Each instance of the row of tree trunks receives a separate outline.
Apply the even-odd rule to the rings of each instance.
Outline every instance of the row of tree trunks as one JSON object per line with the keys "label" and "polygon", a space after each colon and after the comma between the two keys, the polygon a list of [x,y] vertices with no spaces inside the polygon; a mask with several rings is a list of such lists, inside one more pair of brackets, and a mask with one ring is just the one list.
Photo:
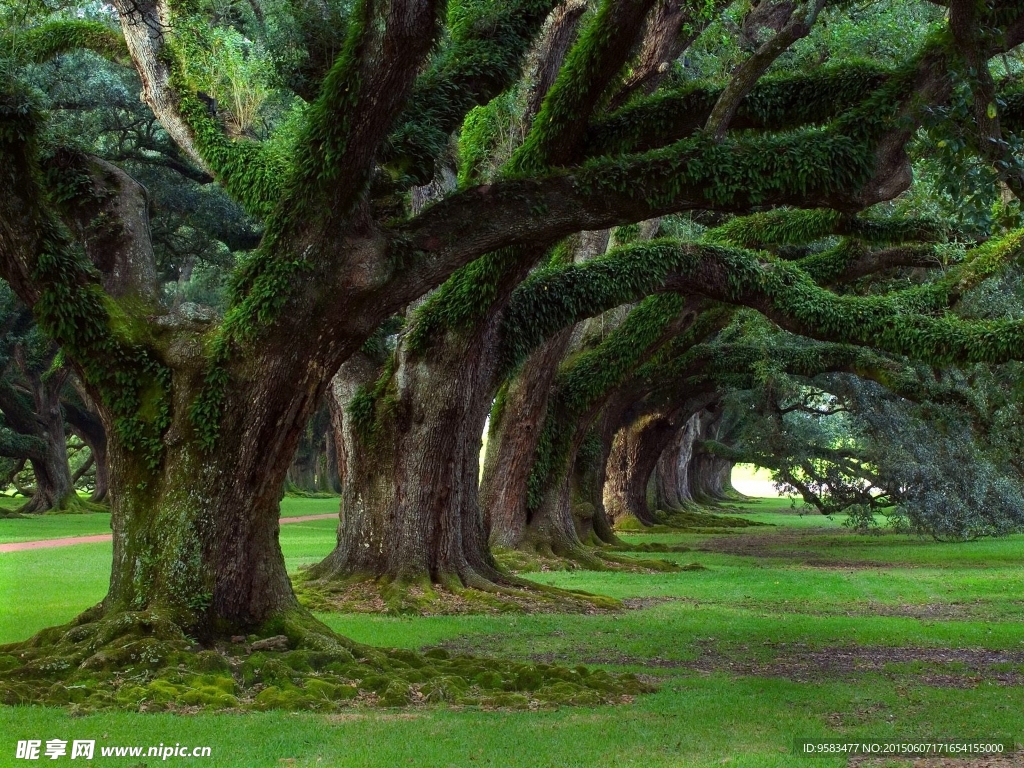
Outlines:
{"label": "row of tree trunks", "polygon": [[674,442],[674,436],[684,432],[671,414],[654,413],[643,416],[619,430],[615,437],[609,462],[611,466],[604,489],[605,506],[612,520],[617,523],[631,517],[648,526],[656,524],[654,512],[648,502],[648,484],[657,463],[669,444]]}
{"label": "row of tree trunks", "polygon": [[60,398],[69,372],[62,367],[48,375],[25,362],[23,351],[19,346],[13,356],[18,376],[15,380],[4,379],[0,384],[0,404],[5,426],[20,438],[7,447],[16,449],[8,451],[13,458],[27,459],[34,477],[34,483],[29,500],[19,510],[24,513],[40,513],[77,506],[78,499],[69,463],[64,415]]}
{"label": "row of tree trunks", "polygon": [[713,451],[701,449],[700,444],[704,441],[723,442],[727,437],[727,426],[724,411],[719,411],[703,420],[697,446],[697,450],[693,452],[688,471],[690,494],[694,501],[701,504],[713,504],[726,501],[736,500],[739,496],[732,486],[731,476],[734,465],[732,461],[717,455]]}

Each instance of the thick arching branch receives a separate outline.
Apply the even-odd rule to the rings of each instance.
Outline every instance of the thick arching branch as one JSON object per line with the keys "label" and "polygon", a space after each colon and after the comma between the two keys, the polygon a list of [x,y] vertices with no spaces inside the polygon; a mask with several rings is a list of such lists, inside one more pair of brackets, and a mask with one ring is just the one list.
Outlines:
{"label": "thick arching branch", "polygon": [[103,23],[78,19],[64,19],[43,24],[14,32],[0,32],[0,49],[17,60],[38,63],[48,61],[58,55],[83,50],[89,50],[111,60],[123,63],[131,63],[123,36]]}
{"label": "thick arching branch", "polygon": [[649,95],[654,92],[671,70],[672,65],[698,36],[725,4],[718,0],[709,8],[700,8],[683,0],[661,0],[649,16],[642,44],[630,71],[609,104],[610,110],[616,110],[638,94]]}

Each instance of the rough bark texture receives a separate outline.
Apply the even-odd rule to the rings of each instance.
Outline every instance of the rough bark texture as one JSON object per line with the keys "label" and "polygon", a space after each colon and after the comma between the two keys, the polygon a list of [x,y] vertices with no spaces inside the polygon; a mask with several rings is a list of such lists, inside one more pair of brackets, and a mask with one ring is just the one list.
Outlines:
{"label": "rough bark texture", "polygon": [[608,478],[604,488],[605,506],[613,522],[617,523],[632,516],[645,525],[654,525],[656,521],[648,502],[648,483],[658,460],[679,429],[679,425],[671,415],[657,413],[646,415],[619,430],[615,437],[609,461]]}
{"label": "rough bark texture", "polygon": [[[174,372],[174,406],[163,460],[156,472],[147,466],[144,458],[126,447],[104,409],[112,488],[112,525],[114,536],[114,562],[109,593],[105,601],[108,610],[167,609],[178,623],[204,636],[255,631],[270,621],[298,608],[284,565],[278,539],[279,493],[301,430],[298,424],[280,432],[292,408],[308,415],[316,403],[316,393],[298,393],[286,382],[271,376],[232,389],[225,404],[225,417],[215,454],[203,449],[195,437],[188,416],[189,404],[202,383],[203,367],[189,365],[188,350],[199,352],[199,337],[183,331],[176,341],[182,355]],[[292,397],[280,397],[286,387]]]}
{"label": "rough bark texture", "polygon": [[336,550],[308,573],[311,580],[367,576],[401,582],[431,582],[445,585],[485,588],[502,579],[487,549],[483,521],[477,498],[481,440],[493,390],[497,323],[490,323],[469,338],[451,338],[436,344],[425,356],[415,355],[399,344],[397,366],[370,432],[350,417],[346,409],[374,368],[353,360],[346,363],[334,383],[335,412],[343,411],[342,438],[344,464],[341,519]]}
{"label": "rough bark texture", "polygon": [[[557,391],[550,395],[554,408],[548,416],[562,422],[559,428],[569,435],[564,457],[556,461],[546,477],[541,479],[542,494],[536,508],[528,510],[527,529],[519,547],[563,556],[584,557],[573,515],[574,478],[581,472],[587,472],[587,460],[598,462],[609,455],[615,425],[622,422],[624,415],[641,394],[630,375],[624,377],[590,400],[585,408],[571,415],[565,412],[566,404],[562,402]],[[640,350],[634,364],[640,366],[693,321],[692,305],[685,305],[679,315],[662,329],[658,338],[645,349]],[[603,482],[603,467],[598,467],[594,483]],[[594,512],[605,516],[603,501],[600,505],[594,504]],[[610,538],[612,533],[599,521],[598,528]],[[599,425],[598,420],[603,413],[604,423]],[[583,456],[580,450],[587,446]]]}
{"label": "rough bark texture", "polygon": [[480,495],[491,546],[501,548],[515,548],[522,539],[526,522],[526,489],[547,407],[547,397],[559,363],[570,345],[574,331],[570,328],[556,334],[530,356],[519,374],[508,383],[500,409],[492,410]]}
{"label": "rough bark texture", "polygon": [[664,78],[671,73],[672,65],[704,29],[711,17],[710,13],[703,16],[695,12],[694,7],[679,0],[662,0],[652,11],[648,17],[645,35],[636,59],[620,90],[612,99],[611,108],[616,109],[628,102],[630,98],[639,93],[644,94],[653,93]]}
{"label": "rough bark texture", "polygon": [[702,416],[699,412],[690,417],[668,445],[658,461],[654,476],[653,502],[656,508],[667,511],[682,510],[694,503],[690,488],[689,467],[692,457],[695,443],[699,435]]}

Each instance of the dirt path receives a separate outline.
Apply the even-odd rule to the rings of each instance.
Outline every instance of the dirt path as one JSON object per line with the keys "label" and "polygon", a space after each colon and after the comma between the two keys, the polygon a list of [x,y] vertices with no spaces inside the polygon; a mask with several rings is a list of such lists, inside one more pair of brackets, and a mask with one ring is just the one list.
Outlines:
{"label": "dirt path", "polygon": [[[0,544],[0,553],[59,547],[81,544],[106,542],[112,540],[112,534],[82,536]],[[280,518],[280,524],[297,523],[338,517],[337,512],[324,514],[287,517]]]}
{"label": "dirt path", "polygon": [[857,757],[849,759],[848,768],[1022,768],[1024,764],[1024,754],[1018,751],[1013,754],[1000,756],[936,758],[898,759],[887,758]]}

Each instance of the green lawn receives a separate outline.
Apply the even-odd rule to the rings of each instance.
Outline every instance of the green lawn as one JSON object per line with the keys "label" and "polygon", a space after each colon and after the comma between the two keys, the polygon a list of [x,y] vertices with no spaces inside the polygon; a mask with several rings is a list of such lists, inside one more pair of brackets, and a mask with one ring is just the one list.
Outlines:
{"label": "green lawn", "polygon": [[[0,543],[20,542],[45,539],[110,533],[110,514],[101,512],[70,515],[36,515],[13,519],[0,519]],[[285,497],[281,503],[281,516],[286,517],[327,514],[337,514],[339,509],[339,498],[315,498]],[[0,497],[0,507],[17,506],[25,500],[19,499],[17,504],[4,503],[5,499],[10,502],[10,497]]]}
{"label": "green lawn", "polygon": [[[616,614],[407,617],[326,614],[323,619],[340,632],[367,643],[415,648],[443,643],[469,652],[643,672],[658,680],[660,690],[623,706],[531,712],[492,712],[469,709],[354,710],[344,715],[274,713],[171,715],[118,713],[72,717],[60,709],[0,708],[0,766],[13,764],[16,739],[87,738],[114,745],[176,743],[212,747],[213,759],[170,758],[166,764],[218,766],[551,766],[740,766],[745,768],[842,767],[844,759],[795,759],[789,752],[794,737],[925,739],[964,735],[1021,737],[1024,706],[1023,537],[950,545],[910,536],[852,536],[836,520],[795,513],[783,500],[744,505],[742,515],[772,525],[720,536],[665,534],[631,537],[637,541],[663,540],[692,547],[668,558],[706,568],[675,573],[551,572],[533,575],[542,582],[630,599],[631,609]],[[46,625],[64,621],[102,597],[109,571],[109,543],[0,555],[0,593],[8,598],[0,614],[0,643],[17,640]],[[335,521],[327,520],[283,526],[280,539],[291,571],[320,558],[334,545]],[[95,765],[155,765],[161,761],[97,757]],[[336,500],[287,500],[311,506],[299,514],[317,514],[316,503],[336,509]],[[2,523],[36,525],[47,521],[15,520]],[[18,533],[8,524],[4,536]]]}

